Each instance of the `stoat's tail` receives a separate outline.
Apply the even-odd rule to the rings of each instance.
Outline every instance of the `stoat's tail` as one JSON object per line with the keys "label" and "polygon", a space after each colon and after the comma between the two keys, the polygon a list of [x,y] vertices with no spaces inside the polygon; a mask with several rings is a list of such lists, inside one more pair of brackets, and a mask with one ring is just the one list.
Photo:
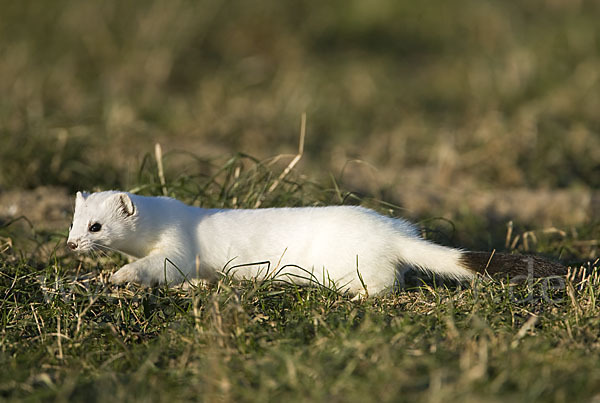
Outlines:
{"label": "stoat's tail", "polygon": [[427,272],[454,279],[468,279],[478,274],[483,274],[507,276],[511,278],[542,277],[567,274],[567,268],[561,264],[538,257],[525,255],[516,255],[494,252],[475,252],[463,251],[435,244],[428,241],[416,238],[405,238],[400,242],[399,253],[399,259],[405,264]]}
{"label": "stoat's tail", "polygon": [[537,256],[529,255],[518,255],[494,252],[472,252],[464,251],[459,262],[473,272],[495,276],[507,276],[512,279],[523,279],[533,277],[537,278],[555,276],[562,276],[567,274],[567,268],[561,264]]}

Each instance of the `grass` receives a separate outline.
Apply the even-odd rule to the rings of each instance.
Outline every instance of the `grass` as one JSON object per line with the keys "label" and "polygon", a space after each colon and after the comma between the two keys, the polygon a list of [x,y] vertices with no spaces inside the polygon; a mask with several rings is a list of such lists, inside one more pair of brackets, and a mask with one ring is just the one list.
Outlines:
{"label": "grass", "polygon": [[[480,400],[559,401],[589,399],[600,394],[600,365],[598,360],[600,280],[595,267],[590,276],[518,285],[500,281],[479,280],[467,285],[439,284],[434,279],[424,284],[418,282],[394,294],[354,303],[349,297],[323,288],[302,288],[277,282],[236,282],[226,278],[214,285],[184,289],[117,287],[108,284],[108,275],[125,260],[118,256],[76,258],[64,250],[65,233],[37,231],[18,221],[1,228],[0,235],[13,246],[2,248],[0,264],[1,326],[0,395],[9,400],[146,400],[263,401],[267,400],[314,401],[449,401]],[[166,182],[168,193],[191,203],[211,207],[246,207],[262,197],[266,205],[315,205],[350,199],[340,190],[327,190],[291,174],[270,195],[265,192],[277,177],[265,164],[239,154],[228,161],[212,175],[201,178],[186,173]],[[162,185],[154,163],[148,158],[139,173],[141,193],[160,194]],[[362,203],[386,211],[383,205],[367,199]],[[444,234],[443,226],[429,234]]]}
{"label": "grass", "polygon": [[108,286],[103,275],[77,277],[61,261],[38,269],[20,261],[3,267],[2,393],[7,398],[105,400],[170,400],[174,398],[229,401],[274,399],[358,401],[365,400],[477,400],[492,396],[528,401],[584,399],[599,393],[600,368],[598,364],[598,278],[573,284],[576,294],[571,300],[563,288],[542,299],[539,286],[531,293],[519,287],[510,291],[499,282],[482,284],[478,287],[453,289],[424,287],[359,303],[322,290],[270,284],[233,284],[226,280],[210,288],[187,291],[158,289],[118,289]]}
{"label": "grass", "polygon": [[[297,2],[228,0],[38,1],[0,1],[0,320],[0,398],[8,400],[47,400],[366,401],[596,401],[600,396],[598,293],[600,146],[599,14],[597,1],[506,2],[474,0],[412,2],[399,0]],[[201,289],[119,288],[107,284],[108,275],[125,262],[120,255],[73,257],[63,248],[70,211],[60,203],[63,193],[111,188],[128,189],[148,195],[168,194],[196,206],[230,208],[358,204],[418,222],[426,237],[440,243],[472,249],[540,253],[589,270],[590,276],[518,285],[496,280],[461,286],[427,279],[395,294],[356,303],[330,290],[280,284],[224,281]],[[299,120],[307,112],[305,145],[302,159],[277,187],[272,187],[297,148]],[[161,179],[152,146],[162,144],[165,182]],[[482,196],[506,203],[502,206],[476,205]],[[527,190],[528,198],[508,197]],[[51,193],[52,201],[34,196]]]}

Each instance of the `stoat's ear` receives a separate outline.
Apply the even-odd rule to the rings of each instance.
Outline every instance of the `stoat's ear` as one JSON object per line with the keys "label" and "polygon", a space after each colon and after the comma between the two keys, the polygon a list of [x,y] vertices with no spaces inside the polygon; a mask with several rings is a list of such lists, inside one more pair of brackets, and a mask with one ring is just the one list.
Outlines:
{"label": "stoat's ear", "polygon": [[76,194],[76,203],[85,201],[85,200],[89,195],[90,194],[78,191]]}
{"label": "stoat's ear", "polygon": [[120,193],[117,195],[119,204],[119,208],[126,217],[133,215],[135,212],[135,206],[133,202],[127,193]]}

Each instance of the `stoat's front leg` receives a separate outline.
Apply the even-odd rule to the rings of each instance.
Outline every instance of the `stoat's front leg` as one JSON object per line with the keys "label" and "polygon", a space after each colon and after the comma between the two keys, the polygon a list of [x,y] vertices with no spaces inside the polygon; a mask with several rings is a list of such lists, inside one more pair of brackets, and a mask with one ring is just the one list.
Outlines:
{"label": "stoat's front leg", "polygon": [[146,286],[150,286],[166,283],[170,285],[181,283],[185,278],[185,272],[184,268],[179,266],[178,262],[171,259],[162,254],[152,254],[125,265],[110,277],[110,282],[114,284],[122,284],[130,282]]}

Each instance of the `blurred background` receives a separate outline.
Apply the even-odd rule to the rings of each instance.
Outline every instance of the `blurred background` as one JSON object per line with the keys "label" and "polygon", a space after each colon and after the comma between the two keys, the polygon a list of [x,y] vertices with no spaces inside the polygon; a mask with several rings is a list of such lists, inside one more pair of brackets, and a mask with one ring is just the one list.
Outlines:
{"label": "blurred background", "polygon": [[183,169],[191,158],[179,150],[212,161],[244,152],[261,160],[281,154],[293,154],[297,151],[301,114],[308,114],[305,153],[295,170],[311,180],[388,201],[405,208],[404,216],[420,218],[437,214],[452,219],[468,214],[503,224],[512,219],[537,227],[597,223],[600,200],[600,19],[600,2],[579,0],[509,1],[471,0],[413,2],[408,0],[248,1],[239,0],[27,1],[0,1],[0,193],[16,198],[15,192],[38,192],[37,200],[43,199],[49,186],[67,194],[79,189],[131,188],[145,156],[153,153],[155,142],[160,142],[168,159],[167,170]]}

